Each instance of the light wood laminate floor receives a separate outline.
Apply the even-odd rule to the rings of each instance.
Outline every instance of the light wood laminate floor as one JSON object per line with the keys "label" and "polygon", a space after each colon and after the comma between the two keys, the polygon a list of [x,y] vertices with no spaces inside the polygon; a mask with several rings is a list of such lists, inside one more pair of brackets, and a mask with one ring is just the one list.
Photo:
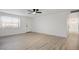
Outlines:
{"label": "light wood laminate floor", "polygon": [[22,34],[12,35],[10,36],[0,37],[0,50],[59,50],[63,49],[64,43],[65,45],[66,39],[64,38],[58,37],[56,36],[48,35],[37,33],[24,33]]}
{"label": "light wood laminate floor", "polygon": [[67,38],[66,45],[65,46],[67,50],[79,50],[79,33],[69,33],[68,37]]}

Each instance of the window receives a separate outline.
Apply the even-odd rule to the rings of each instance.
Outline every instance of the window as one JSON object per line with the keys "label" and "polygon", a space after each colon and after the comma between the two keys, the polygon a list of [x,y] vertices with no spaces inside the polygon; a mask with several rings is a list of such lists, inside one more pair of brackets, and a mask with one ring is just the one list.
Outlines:
{"label": "window", "polygon": [[19,28],[20,26],[20,21],[19,17],[7,16],[1,16],[0,19],[1,20],[0,23],[1,27],[4,28],[8,27],[13,28]]}

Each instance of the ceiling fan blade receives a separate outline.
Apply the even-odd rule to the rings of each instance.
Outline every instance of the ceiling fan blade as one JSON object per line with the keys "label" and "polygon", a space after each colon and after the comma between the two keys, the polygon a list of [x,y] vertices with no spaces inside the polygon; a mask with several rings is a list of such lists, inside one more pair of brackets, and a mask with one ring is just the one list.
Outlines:
{"label": "ceiling fan blade", "polygon": [[30,12],[34,12],[32,10],[28,10]]}
{"label": "ceiling fan blade", "polygon": [[71,11],[71,13],[79,12],[79,10],[73,10],[75,11]]}
{"label": "ceiling fan blade", "polygon": [[35,12],[38,13],[43,13],[41,12]]}

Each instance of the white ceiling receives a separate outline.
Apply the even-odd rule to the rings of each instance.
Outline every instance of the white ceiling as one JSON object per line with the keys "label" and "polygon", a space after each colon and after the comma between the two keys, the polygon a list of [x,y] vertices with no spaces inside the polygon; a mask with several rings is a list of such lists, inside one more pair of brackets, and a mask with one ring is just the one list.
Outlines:
{"label": "white ceiling", "polygon": [[46,14],[50,13],[54,13],[65,12],[70,12],[72,10],[70,9],[41,9],[39,10],[43,13],[41,14],[34,15],[30,14],[27,14],[30,12],[26,11],[29,9],[0,9],[0,12],[3,12],[11,14],[19,15],[23,16],[34,17]]}

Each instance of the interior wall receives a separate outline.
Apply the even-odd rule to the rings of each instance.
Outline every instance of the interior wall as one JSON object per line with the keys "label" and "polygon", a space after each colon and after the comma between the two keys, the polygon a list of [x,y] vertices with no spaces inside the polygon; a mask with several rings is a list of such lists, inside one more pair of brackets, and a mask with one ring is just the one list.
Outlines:
{"label": "interior wall", "polygon": [[67,32],[68,34],[67,27],[67,20],[69,13],[70,12],[61,12],[63,13],[50,14],[45,15],[38,17],[33,20],[32,26],[32,30],[33,32],[44,33],[46,34],[59,36],[63,37],[67,37]]}
{"label": "interior wall", "polygon": [[[0,28],[0,36],[4,36],[16,34],[23,33],[31,31],[31,20],[32,18],[27,17],[23,16],[19,16],[20,18],[20,27],[18,28],[13,28],[15,29],[11,28],[6,28],[4,29]],[[11,15],[14,16],[18,16],[16,15]],[[2,13],[0,14],[4,14],[6,13]],[[8,15],[7,13],[6,15]]]}

